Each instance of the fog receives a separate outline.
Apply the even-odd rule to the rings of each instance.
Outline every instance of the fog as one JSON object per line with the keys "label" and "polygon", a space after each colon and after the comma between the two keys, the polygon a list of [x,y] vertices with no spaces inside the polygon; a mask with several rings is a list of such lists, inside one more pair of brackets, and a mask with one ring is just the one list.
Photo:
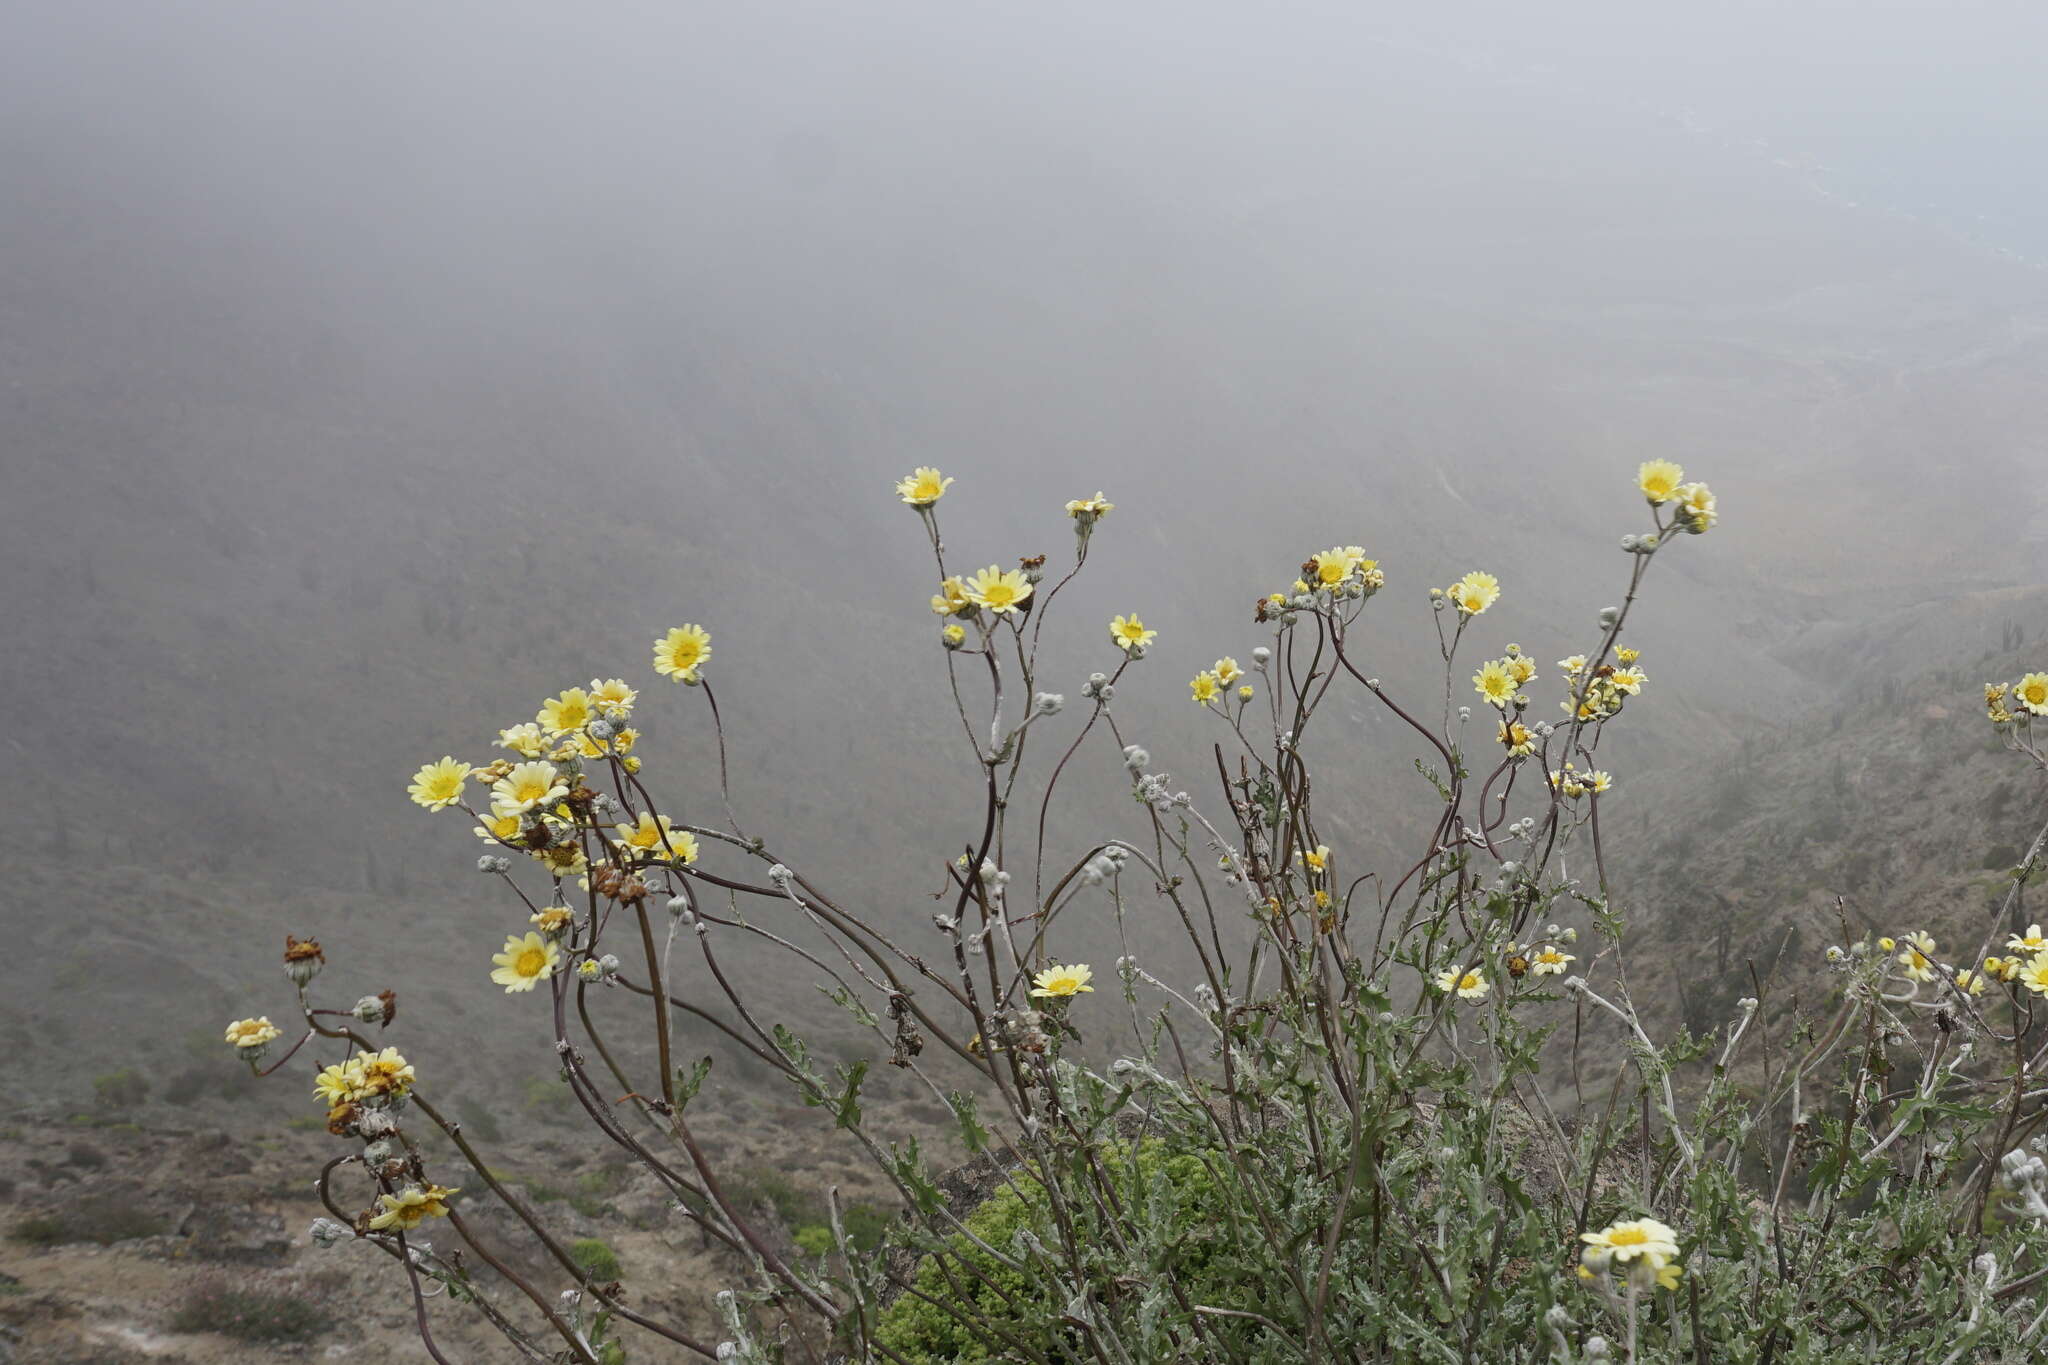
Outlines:
{"label": "fog", "polygon": [[[1728,5],[484,4],[15,3],[0,56],[0,537],[16,781],[4,918],[34,976],[0,1004],[0,1037],[120,1051],[78,1001],[117,984],[164,1038],[219,1025],[289,929],[363,956],[402,931],[414,950],[381,968],[454,1012],[486,991],[478,947],[498,925],[463,874],[476,849],[403,799],[412,768],[444,752],[474,755],[545,696],[596,674],[644,681],[648,640],[685,619],[713,628],[750,821],[908,918],[967,834],[945,823],[973,775],[932,736],[946,716],[920,531],[889,484],[922,463],[959,477],[942,508],[956,564],[1070,551],[1063,502],[1103,488],[1116,503],[1054,648],[1070,695],[1101,658],[1100,621],[1136,609],[1163,632],[1128,701],[1161,712],[1154,747],[1197,772],[1210,738],[1182,711],[1188,674],[1253,642],[1248,605],[1324,544],[1364,543],[1394,583],[1373,628],[1389,679],[1426,687],[1427,585],[1484,566],[1507,582],[1498,637],[1574,648],[1626,575],[1613,541],[1640,513],[1629,480],[1640,459],[1674,457],[1721,492],[1726,525],[1675,561],[1641,627],[1667,717],[1624,753],[1678,775],[1841,700],[1877,672],[1918,673],[2047,622],[2048,514],[2040,468],[2048,211],[2032,176],[2048,138],[2041,10],[2027,5]],[[1360,714],[1337,786],[1364,848],[1402,846],[1401,748]],[[649,741],[700,801],[711,750],[699,710],[649,687]],[[1119,808],[1119,769],[1102,759],[1066,835]]]}

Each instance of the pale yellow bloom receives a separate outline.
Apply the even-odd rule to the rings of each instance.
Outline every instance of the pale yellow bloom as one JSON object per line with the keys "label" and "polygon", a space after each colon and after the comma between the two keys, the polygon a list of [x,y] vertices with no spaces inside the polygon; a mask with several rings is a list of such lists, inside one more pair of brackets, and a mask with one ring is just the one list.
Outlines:
{"label": "pale yellow bloom", "polygon": [[946,615],[957,614],[970,610],[973,604],[968,600],[959,577],[950,576],[942,580],[940,591],[929,600],[933,614]]}
{"label": "pale yellow bloom", "polygon": [[477,838],[500,843],[512,843],[520,836],[524,821],[519,812],[509,812],[503,815],[494,814],[483,818],[484,823],[472,828]]}
{"label": "pale yellow bloom", "polygon": [[2017,978],[2020,984],[2035,994],[2048,995],[2048,953],[2042,953],[2032,958],[2019,970]]}
{"label": "pale yellow bloom", "polygon": [[493,812],[497,817],[525,813],[567,794],[567,787],[559,779],[559,772],[552,764],[538,761],[519,764],[493,786]]}
{"label": "pale yellow bloom", "polygon": [[1021,570],[1002,571],[997,565],[991,565],[970,576],[963,584],[963,592],[972,603],[997,614],[1016,613],[1033,592],[1033,585]]}
{"label": "pale yellow bloom", "polygon": [[2041,925],[2037,922],[2029,925],[2024,934],[2012,934],[2005,945],[2010,949],[2029,956],[2048,950],[2048,936],[2044,936]]}
{"label": "pale yellow bloom", "polygon": [[1500,722],[1498,738],[1512,757],[1527,757],[1535,751],[1534,735],[1521,722],[1512,722],[1504,719]]}
{"label": "pale yellow bloom", "polygon": [[1483,664],[1472,680],[1476,691],[1494,707],[1505,709],[1515,695],[1516,685],[1512,672],[1504,660],[1490,660]]}
{"label": "pale yellow bloom", "polygon": [[275,1027],[266,1016],[233,1021],[226,1028],[225,1041],[240,1050],[257,1049],[263,1048],[280,1036],[282,1032]]}
{"label": "pale yellow bloom", "polygon": [[1533,954],[1530,960],[1530,970],[1535,975],[1558,975],[1564,973],[1570,963],[1576,960],[1574,956],[1566,953],[1551,945],[1546,945]]}
{"label": "pale yellow bloom", "polygon": [[552,976],[561,960],[560,949],[537,933],[529,931],[524,937],[508,936],[503,950],[491,959],[497,965],[490,975],[492,981],[505,987],[507,993],[533,990],[537,983]]}
{"label": "pale yellow bloom", "polygon": [[1128,651],[1136,647],[1148,647],[1156,637],[1158,632],[1145,627],[1139,617],[1133,614],[1128,616],[1120,615],[1113,617],[1109,627],[1112,638],[1120,648]]}
{"label": "pale yellow bloom", "polygon": [[1903,936],[1903,950],[1896,959],[1907,977],[1917,982],[1928,982],[1936,978],[1932,957],[1935,947],[1934,939],[1926,932],[1914,932]]}
{"label": "pale yellow bloom", "polygon": [[356,1060],[358,1067],[358,1092],[349,1098],[373,1098],[384,1095],[401,1096],[408,1093],[416,1078],[414,1069],[395,1047],[387,1047],[380,1052],[363,1054]]}
{"label": "pale yellow bloom", "polygon": [[582,687],[566,689],[561,695],[545,701],[536,717],[536,723],[551,735],[562,736],[581,731],[597,715],[591,699]]}
{"label": "pale yellow bloom", "polygon": [[547,848],[533,851],[532,856],[557,879],[587,871],[588,863],[584,850],[577,841],[565,844],[551,845]]}
{"label": "pale yellow bloom", "polygon": [[1506,661],[1507,667],[1518,687],[1526,684],[1536,677],[1536,668],[1531,658],[1525,654],[1516,653],[1509,656]]}
{"label": "pale yellow bloom", "polygon": [[537,932],[551,939],[558,938],[567,932],[573,923],[573,913],[566,906],[552,905],[537,911],[529,917]]}
{"label": "pale yellow bloom", "polygon": [[1649,1259],[1654,1266],[1659,1267],[1678,1258],[1677,1236],[1676,1231],[1654,1219],[1646,1218],[1619,1222],[1599,1231],[1580,1234],[1582,1239],[1603,1258],[1623,1265],[1639,1257]]}
{"label": "pale yellow bloom", "polygon": [[1216,661],[1211,671],[1215,674],[1220,684],[1227,687],[1244,674],[1234,657],[1226,656]]}
{"label": "pale yellow bloom", "polygon": [[1092,498],[1070,501],[1065,508],[1067,514],[1078,520],[1096,520],[1113,510],[1115,505],[1107,500],[1100,490]]}
{"label": "pale yellow bloom", "polygon": [[1569,676],[1575,677],[1584,670],[1588,662],[1587,656],[1581,654],[1576,654],[1558,661],[1558,666]]}
{"label": "pale yellow bloom", "polygon": [[942,642],[948,648],[957,649],[964,644],[966,637],[966,629],[957,623],[951,623],[942,628],[941,636]]}
{"label": "pale yellow bloom", "polygon": [[1331,856],[1331,852],[1327,845],[1318,844],[1314,849],[1305,851],[1301,856],[1308,867],[1319,872],[1326,870]]}
{"label": "pale yellow bloom", "polygon": [[1692,534],[1702,533],[1713,526],[1718,518],[1717,501],[1706,484],[1696,482],[1682,485],[1674,491],[1679,504],[1677,516],[1678,525]]}
{"label": "pale yellow bloom", "polygon": [[1092,992],[1092,969],[1083,963],[1064,966],[1051,966],[1035,974],[1033,978],[1034,986],[1029,995],[1041,998],[1065,998],[1084,992]]}
{"label": "pale yellow bloom", "polygon": [[379,1200],[383,1211],[368,1220],[366,1226],[372,1230],[410,1230],[429,1217],[443,1217],[449,1214],[445,1201],[460,1190],[434,1185],[425,1187],[409,1186],[397,1194],[379,1194]]}
{"label": "pale yellow bloom", "polygon": [[667,816],[644,811],[639,814],[635,823],[622,823],[614,827],[620,837],[615,841],[622,850],[664,860],[674,857],[685,864],[694,863],[700,853],[697,838],[689,831],[674,829]]}
{"label": "pale yellow bloom", "polygon": [[362,1070],[360,1060],[352,1057],[345,1062],[329,1065],[316,1074],[315,1094],[330,1106],[350,1101],[359,1094]]}
{"label": "pale yellow bloom", "polygon": [[1197,703],[1206,706],[1216,698],[1221,688],[1213,672],[1205,671],[1198,674],[1190,682],[1192,697]]}
{"label": "pale yellow bloom", "polygon": [[916,507],[928,507],[940,499],[954,480],[943,476],[937,468],[919,467],[896,483],[895,490],[903,503]]}
{"label": "pale yellow bloom", "polygon": [[2015,699],[2031,713],[2037,715],[2048,715],[2048,673],[2032,672],[2022,676],[2013,686],[2012,693]]}
{"label": "pale yellow bloom", "polygon": [[1311,557],[1317,584],[1324,587],[1333,587],[1349,579],[1358,569],[1360,560],[1351,547],[1335,547],[1317,552]]}
{"label": "pale yellow bloom", "polygon": [[712,655],[709,632],[697,624],[686,624],[670,630],[653,644],[654,666],[657,673],[685,683],[695,683],[699,681],[701,667]]}
{"label": "pale yellow bloom", "polygon": [[525,722],[500,731],[497,743],[499,747],[503,747],[530,759],[540,758],[548,747],[547,738],[535,722]]}
{"label": "pale yellow bloom", "polygon": [[1641,668],[1628,667],[1615,670],[1607,682],[1630,696],[1639,695],[1643,685],[1647,682],[1647,676]]}
{"label": "pale yellow bloom", "polygon": [[1483,972],[1477,966],[1469,970],[1455,965],[1438,973],[1435,978],[1435,985],[1441,991],[1447,994],[1454,992],[1461,998],[1471,1000],[1483,998],[1488,992],[1489,986]]}
{"label": "pale yellow bloom", "polygon": [[471,766],[445,755],[441,760],[423,766],[416,773],[407,791],[413,802],[429,810],[441,810],[462,800],[465,781],[472,770]]}
{"label": "pale yellow bloom", "polygon": [[1639,465],[1638,484],[1646,499],[1653,504],[1662,504],[1668,501],[1676,494],[1683,479],[1683,468],[1670,460],[1656,459]]}
{"label": "pale yellow bloom", "polygon": [[1486,610],[1499,598],[1500,588],[1498,580],[1491,574],[1474,570],[1455,582],[1446,590],[1446,594],[1464,617],[1476,616]]}
{"label": "pale yellow bloom", "polygon": [[637,692],[622,679],[615,678],[606,680],[592,680],[589,688],[590,700],[600,714],[615,719],[629,715],[637,697]]}

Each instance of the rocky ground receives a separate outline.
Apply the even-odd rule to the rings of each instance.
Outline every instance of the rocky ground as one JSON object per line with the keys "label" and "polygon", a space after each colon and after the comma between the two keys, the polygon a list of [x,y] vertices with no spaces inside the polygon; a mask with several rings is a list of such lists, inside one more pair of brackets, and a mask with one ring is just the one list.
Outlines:
{"label": "rocky ground", "polygon": [[[407,1361],[428,1359],[415,1334],[411,1296],[393,1262],[364,1243],[315,1246],[306,1230],[321,1211],[311,1185],[321,1165],[342,1150],[324,1131],[242,1126],[239,1139],[221,1130],[74,1117],[15,1120],[0,1134],[0,1365],[126,1365],[130,1362],[205,1362],[229,1365],[284,1359]],[[715,1341],[712,1296],[745,1275],[734,1256],[703,1246],[693,1224],[670,1208],[649,1174],[591,1159],[592,1139],[566,1126],[540,1125],[519,1144],[499,1143],[490,1151],[494,1172],[538,1207],[565,1242],[594,1238],[616,1255],[634,1308]],[[740,1101],[732,1114],[706,1116],[760,1225],[789,1250],[804,1208],[830,1184],[846,1199],[881,1200],[872,1178],[827,1150],[813,1114]],[[471,1177],[459,1202],[466,1216],[512,1265],[554,1294],[569,1286],[566,1276],[525,1239],[510,1210]],[[430,1301],[429,1322],[446,1356],[458,1362],[512,1360],[519,1357],[465,1305]],[[223,1293],[260,1295],[261,1312],[296,1330],[252,1340],[214,1330]],[[636,1333],[628,1342],[634,1363],[689,1358],[651,1336]],[[516,1316],[522,1303],[499,1281],[493,1297]],[[437,1223],[428,1234],[436,1243],[458,1244],[449,1224]]]}

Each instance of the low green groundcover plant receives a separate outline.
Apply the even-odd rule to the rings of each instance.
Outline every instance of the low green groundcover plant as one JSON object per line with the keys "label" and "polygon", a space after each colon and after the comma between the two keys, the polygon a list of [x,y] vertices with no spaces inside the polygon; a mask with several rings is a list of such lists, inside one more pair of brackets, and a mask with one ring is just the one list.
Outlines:
{"label": "low green groundcover plant", "polygon": [[240,1341],[264,1343],[308,1342],[325,1335],[335,1324],[331,1313],[311,1298],[286,1290],[239,1284],[223,1279],[208,1279],[188,1292],[171,1317],[170,1329],[182,1333],[217,1333]]}

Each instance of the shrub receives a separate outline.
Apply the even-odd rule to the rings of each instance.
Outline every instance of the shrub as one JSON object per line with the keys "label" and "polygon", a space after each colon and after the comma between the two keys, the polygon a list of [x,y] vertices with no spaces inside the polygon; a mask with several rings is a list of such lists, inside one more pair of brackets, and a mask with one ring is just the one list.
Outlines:
{"label": "shrub", "polygon": [[162,1219],[137,1205],[131,1197],[101,1193],[80,1198],[57,1211],[24,1220],[13,1229],[12,1238],[31,1245],[48,1246],[66,1243],[91,1242],[103,1245],[161,1235],[166,1229]]}
{"label": "shrub", "polygon": [[55,1216],[40,1215],[29,1217],[16,1224],[9,1235],[13,1240],[27,1245],[46,1247],[60,1244],[67,1240],[63,1221]]}
{"label": "shrub", "polygon": [[133,1069],[125,1068],[93,1078],[95,1103],[101,1110],[120,1111],[131,1109],[146,1101],[151,1087],[146,1078]]}
{"label": "shrub", "polygon": [[276,1343],[312,1341],[332,1330],[335,1318],[321,1305],[296,1293],[208,1278],[189,1290],[177,1306],[170,1320],[170,1330],[181,1333],[215,1333],[246,1342]]}
{"label": "shrub", "polygon": [[607,1243],[597,1238],[583,1238],[573,1242],[570,1247],[571,1258],[588,1278],[599,1283],[615,1281],[621,1279],[621,1268],[617,1255]]}
{"label": "shrub", "polygon": [[[655,642],[656,670],[701,694],[721,763],[664,812],[627,723],[637,696],[622,680],[565,690],[504,738],[536,759],[429,763],[414,776],[416,802],[490,820],[485,868],[514,882],[497,975],[553,1007],[524,1013],[550,1073],[525,1098],[581,1122],[747,1268],[721,1302],[718,1356],[751,1365],[845,1353],[854,1361],[973,1362],[1675,1361],[1781,1365],[2034,1358],[2048,1323],[2034,1287],[2048,1258],[2048,1166],[2035,1151],[2048,1079],[2048,943],[1948,963],[1921,932],[1808,947],[1813,924],[1788,923],[1753,961],[1826,976],[1763,1003],[1699,981],[1703,937],[1673,944],[1691,1024],[1655,1038],[1630,993],[1624,927],[1639,905],[1615,879],[1600,821],[1619,799],[1603,738],[1661,704],[1626,630],[1653,564],[1715,525],[1712,493],[1653,459],[1629,498],[1648,523],[1620,539],[1626,586],[1585,637],[1527,651],[1498,639],[1498,579],[1477,569],[1426,594],[1440,679],[1408,691],[1368,671],[1389,646],[1367,617],[1389,574],[1354,546],[1273,568],[1282,587],[1257,599],[1249,669],[1225,654],[1188,684],[1216,740],[1176,775],[1145,751],[1146,717],[1118,696],[1155,642],[1124,601],[1104,602],[1086,630],[1105,663],[1068,704],[1037,644],[1110,506],[1099,496],[1071,503],[1072,564],[952,573],[935,509],[947,481],[923,468],[899,485],[933,554],[946,711],[926,742],[957,744],[975,797],[909,858],[941,888],[928,933],[867,915],[883,894],[829,887],[801,856],[743,828],[700,626],[677,626]],[[572,1300],[522,1284],[536,1302],[567,1304],[540,1339],[489,1306],[463,1264],[398,1236],[449,1209],[416,1134],[447,1133],[467,1168],[447,1185],[502,1185],[407,1063],[300,995],[299,1014],[340,1057],[321,1077],[332,1129],[369,1161],[344,1167],[361,1234],[486,1315],[527,1357],[616,1355],[625,1322],[687,1350],[693,1334],[614,1298],[612,1250],[529,1227],[588,1281]],[[832,1257],[824,1202],[772,1167],[733,1171],[697,1129],[706,1066],[678,1062],[671,991],[684,974],[752,1057],[890,1185],[904,1213],[841,1215],[875,1253]],[[1423,811],[1406,855],[1379,867],[1342,841],[1355,813],[1318,804],[1319,777],[1357,766],[1359,725],[1317,720],[1329,700],[1373,710],[1406,744]],[[881,1063],[945,1099],[969,1168],[942,1177],[911,1134],[883,1132],[865,1091]],[[2047,770],[2048,674],[1986,689],[1986,713],[2005,747]],[[792,983],[746,950],[787,956],[846,1013],[847,1029],[814,1045],[773,1014]],[[1092,771],[1116,786],[1121,816],[1048,821],[1059,785]],[[1989,910],[1999,936],[2021,919],[2022,871]],[[1072,945],[1088,920],[1119,955],[1099,971]],[[2037,865],[2048,826],[1993,829]],[[1731,773],[1719,789],[1729,821],[1751,808],[1751,785]],[[291,941],[286,966],[303,986],[325,957]],[[780,1256],[764,1206],[807,1255]],[[1804,811],[1806,831],[1833,839],[1832,814]]]}

